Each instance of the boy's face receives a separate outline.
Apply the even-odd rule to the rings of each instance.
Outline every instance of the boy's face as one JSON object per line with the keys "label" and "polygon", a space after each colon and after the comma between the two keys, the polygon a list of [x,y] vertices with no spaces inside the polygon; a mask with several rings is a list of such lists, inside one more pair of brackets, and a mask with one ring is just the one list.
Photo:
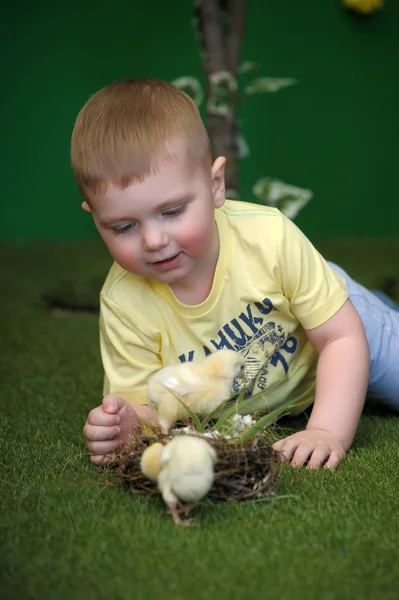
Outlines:
{"label": "boy's face", "polygon": [[155,278],[172,286],[190,287],[200,280],[203,273],[213,271],[217,260],[219,244],[213,211],[224,204],[224,157],[219,157],[208,171],[198,166],[194,168],[185,155],[183,143],[176,143],[170,148],[176,156],[173,160],[161,160],[155,173],[151,174],[142,182],[135,182],[123,189],[110,182],[104,195],[98,195],[91,201],[91,212],[98,230],[114,259],[129,272],[145,277]]}

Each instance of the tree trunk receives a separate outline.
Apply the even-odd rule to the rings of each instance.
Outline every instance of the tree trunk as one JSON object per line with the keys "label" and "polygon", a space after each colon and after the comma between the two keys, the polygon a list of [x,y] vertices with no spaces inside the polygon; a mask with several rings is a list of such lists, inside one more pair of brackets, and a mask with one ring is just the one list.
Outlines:
{"label": "tree trunk", "polygon": [[[238,173],[238,153],[237,138],[238,130],[236,116],[238,94],[236,80],[245,28],[245,20],[247,0],[198,0],[196,8],[205,70],[207,74],[207,128],[211,143],[213,159],[220,155],[226,157],[226,184],[227,196],[237,197],[239,188]],[[222,113],[211,106],[210,99],[215,92],[215,79],[224,74],[231,88],[228,92],[230,96],[229,108]]]}

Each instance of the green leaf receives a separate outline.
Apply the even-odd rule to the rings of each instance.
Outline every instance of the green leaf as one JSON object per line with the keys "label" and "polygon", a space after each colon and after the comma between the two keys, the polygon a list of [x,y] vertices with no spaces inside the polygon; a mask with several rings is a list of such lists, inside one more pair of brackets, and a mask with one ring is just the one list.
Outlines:
{"label": "green leaf", "polygon": [[[259,400],[267,397],[267,391],[261,391],[248,398],[245,398],[245,394],[248,388],[243,387],[240,391],[234,403],[223,411],[218,420],[214,425],[214,429],[219,430],[223,428],[232,416],[238,413],[241,414],[245,414],[245,412],[251,413],[255,412],[254,407]],[[277,406],[280,407],[285,400],[284,398],[278,397],[273,402],[265,403],[265,409],[270,410]],[[225,401],[229,402],[233,399]]]}
{"label": "green leaf", "polygon": [[238,73],[242,74],[259,69],[260,65],[259,63],[252,61],[245,61],[239,65],[238,69]]}
{"label": "green leaf", "polygon": [[283,88],[292,86],[297,84],[297,80],[290,78],[281,78],[261,77],[253,80],[244,88],[244,92],[249,95],[260,93],[273,93],[278,91]]}
{"label": "green leaf", "polygon": [[226,424],[228,420],[238,412],[238,407],[242,404],[245,393],[245,388],[242,388],[239,393],[237,398],[233,405],[226,409],[219,418],[216,423],[214,427],[215,430],[220,430]]}
{"label": "green leaf", "polygon": [[[224,406],[231,400],[229,398],[221,403],[212,411],[206,415],[203,419],[201,423],[202,429],[204,431],[206,427],[209,423],[223,407]],[[217,430],[217,427],[214,428]]]}
{"label": "green leaf", "polygon": [[204,98],[204,92],[200,82],[196,78],[189,76],[183,76],[171,81],[171,84],[184,92],[189,96],[190,96],[197,106],[200,106]]}
{"label": "green leaf", "polygon": [[284,396],[279,395],[272,401],[268,400],[267,396],[269,395],[267,390],[261,391],[247,398],[244,397],[247,390],[244,388],[242,395],[238,397],[235,406],[237,410],[240,414],[253,413],[257,411],[262,410],[258,408],[258,401],[263,399],[263,410],[268,410],[269,411],[282,404],[285,400]]}
{"label": "green leaf", "polygon": [[241,441],[248,441],[255,437],[258,433],[272,424],[279,418],[283,415],[289,413],[289,410],[298,405],[296,400],[285,404],[268,413],[259,419],[257,420],[256,424],[251,427],[247,430],[244,433],[241,437]]}
{"label": "green leaf", "polygon": [[207,106],[209,113],[217,115],[226,116],[230,115],[233,107],[236,104],[238,96],[237,91],[237,80],[235,76],[228,71],[219,71],[209,75],[209,94]]}
{"label": "green leaf", "polygon": [[260,200],[266,204],[268,203],[270,198],[272,194],[272,187],[275,181],[271,178],[267,177],[262,177],[255,182],[252,187],[252,191],[255,197]]}
{"label": "green leaf", "polygon": [[252,188],[252,192],[256,198],[266,205],[278,208],[282,212],[289,218],[293,219],[298,213],[309,201],[313,197],[313,193],[310,189],[301,188],[291,185],[279,180],[268,177],[262,177],[255,182]]}
{"label": "green leaf", "polygon": [[292,196],[287,196],[282,198],[277,202],[276,206],[279,210],[291,220],[295,218],[300,211],[308,202],[309,198],[300,198]]}
{"label": "green leaf", "polygon": [[237,135],[237,145],[238,157],[240,158],[244,158],[248,156],[250,152],[248,143],[242,134]]}
{"label": "green leaf", "polygon": [[173,395],[184,407],[187,411],[190,417],[190,418],[193,422],[196,429],[200,432],[202,432],[201,427],[201,422],[197,414],[192,411],[176,394],[174,394],[173,390],[169,389],[169,390]]}

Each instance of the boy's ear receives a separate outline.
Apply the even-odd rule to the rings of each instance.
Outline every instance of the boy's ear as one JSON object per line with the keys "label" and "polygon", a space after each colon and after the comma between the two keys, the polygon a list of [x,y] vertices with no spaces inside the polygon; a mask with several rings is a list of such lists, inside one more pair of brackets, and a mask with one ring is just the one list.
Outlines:
{"label": "boy's ear", "polygon": [[91,213],[91,210],[87,202],[85,201],[83,201],[82,205],[81,203],[81,208],[86,211],[90,213]]}
{"label": "boy's ear", "polygon": [[211,169],[212,184],[212,188],[215,204],[215,208],[220,208],[224,204],[225,200],[225,179],[224,175],[226,162],[226,158],[220,155],[214,162]]}

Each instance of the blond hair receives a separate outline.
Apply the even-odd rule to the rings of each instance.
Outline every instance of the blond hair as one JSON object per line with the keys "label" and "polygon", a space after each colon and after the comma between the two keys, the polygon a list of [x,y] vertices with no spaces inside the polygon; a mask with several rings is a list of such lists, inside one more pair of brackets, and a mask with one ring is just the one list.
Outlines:
{"label": "blond hair", "polygon": [[124,188],[134,181],[143,179],[156,170],[156,162],[162,158],[173,158],[166,145],[175,138],[184,137],[186,144],[187,157],[196,164],[209,166],[211,162],[210,144],[208,136],[196,105],[188,95],[165,81],[147,78],[141,78],[116,82],[107,86],[93,95],[79,112],[73,131],[71,142],[71,159],[73,171],[79,188],[84,198],[89,201],[89,194],[102,192],[110,181]]}

